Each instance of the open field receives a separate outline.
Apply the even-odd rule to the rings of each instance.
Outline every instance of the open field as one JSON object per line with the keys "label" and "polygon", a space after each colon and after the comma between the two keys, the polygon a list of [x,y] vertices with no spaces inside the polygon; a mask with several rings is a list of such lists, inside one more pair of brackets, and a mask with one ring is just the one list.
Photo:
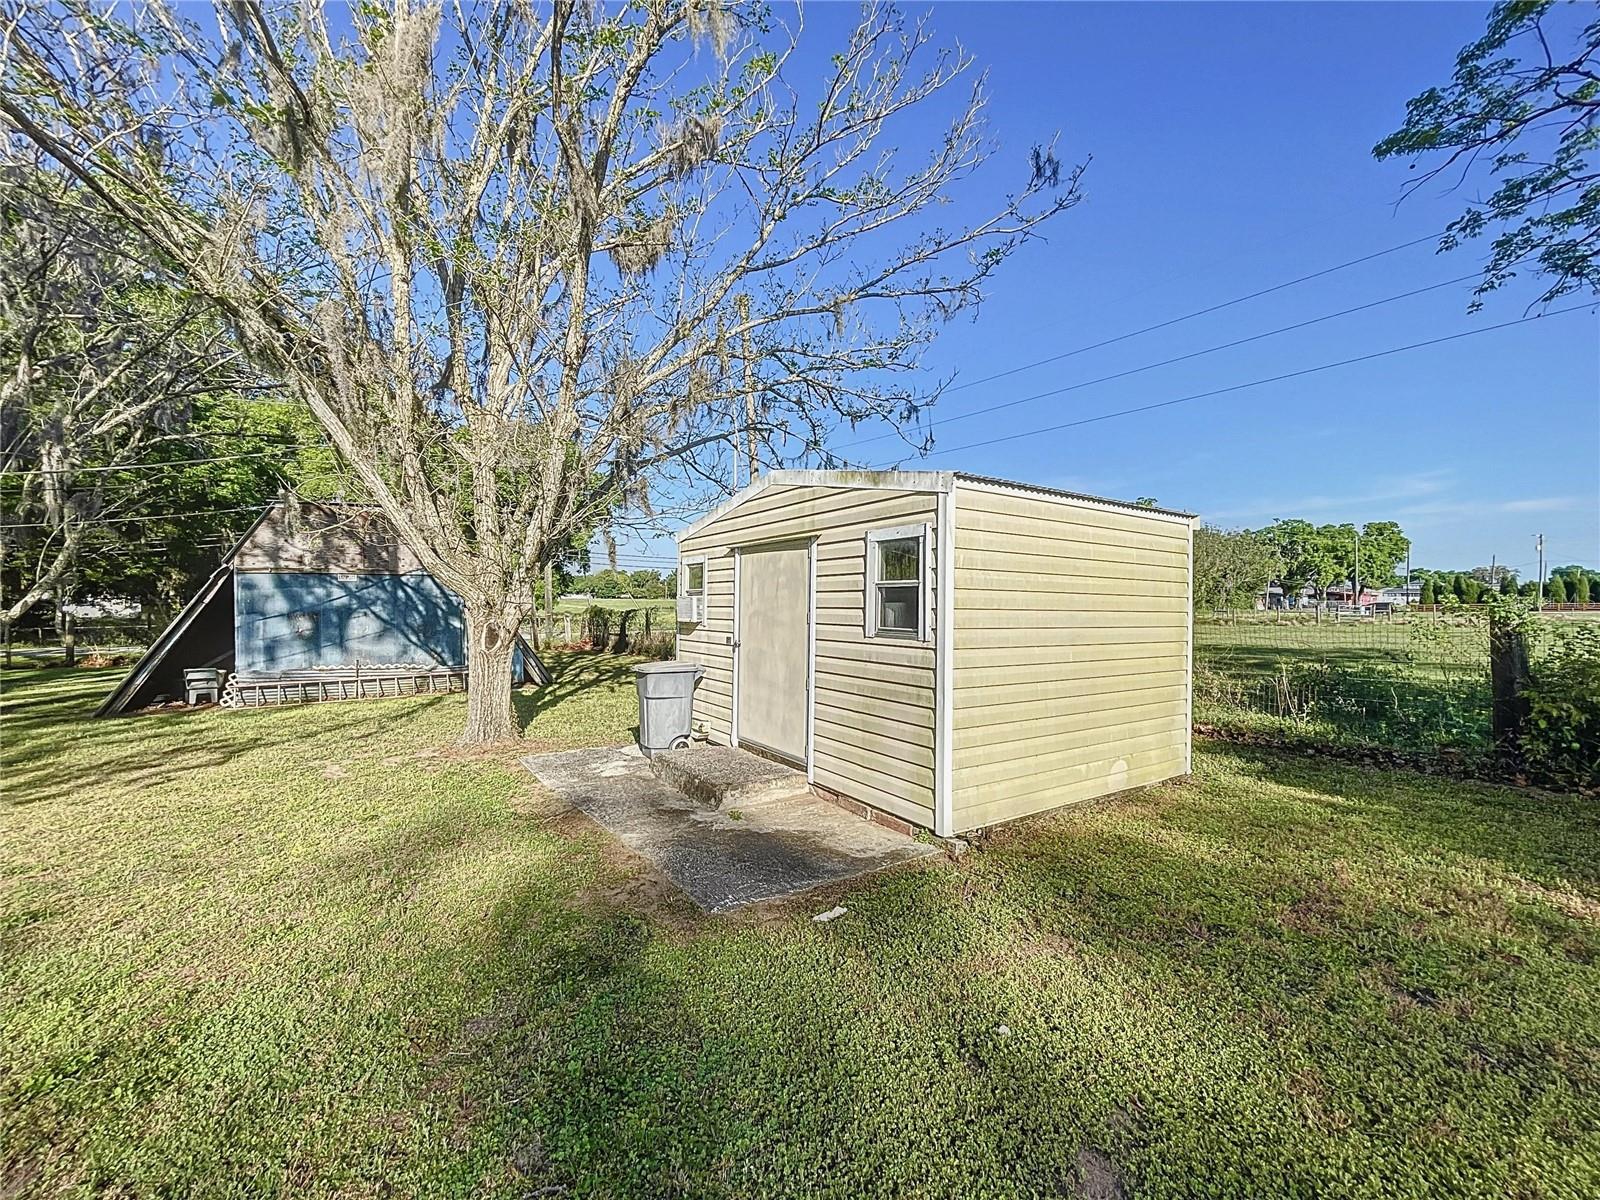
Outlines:
{"label": "open field", "polygon": [[643,609],[647,608],[671,613],[675,613],[675,601],[670,598],[637,599],[615,598],[586,600],[563,598],[557,600],[557,612],[581,613],[591,606],[617,610]]}
{"label": "open field", "polygon": [[[114,673],[19,670],[5,674],[0,916],[0,1143],[6,1195],[488,1196],[1047,1196],[1590,1197],[1600,1188],[1600,815],[1577,800],[1201,744],[1194,778],[1008,827],[962,857],[732,918],[703,917],[582,818],[557,806],[507,755],[453,751],[461,695],[233,714],[216,710],[92,723],[85,718]],[[551,655],[558,683],[518,698],[531,750],[619,742],[634,721],[628,660]],[[838,900],[850,913],[826,926],[808,918]]]}
{"label": "open field", "polygon": [[1488,629],[1482,620],[1420,613],[1388,619],[1321,619],[1299,614],[1250,614],[1222,619],[1197,616],[1194,629],[1196,720],[1326,743],[1371,744],[1424,752],[1444,748],[1471,756],[1486,754],[1491,746]]}

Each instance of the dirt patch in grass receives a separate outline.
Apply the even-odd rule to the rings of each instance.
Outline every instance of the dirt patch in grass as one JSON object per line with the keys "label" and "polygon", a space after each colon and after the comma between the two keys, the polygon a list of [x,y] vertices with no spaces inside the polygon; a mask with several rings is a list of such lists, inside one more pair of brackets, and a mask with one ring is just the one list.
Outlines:
{"label": "dirt patch in grass", "polygon": [[1279,920],[1282,925],[1301,933],[1316,935],[1327,934],[1338,928],[1343,912],[1343,901],[1330,883],[1320,881],[1312,892],[1292,902],[1284,908]]}
{"label": "dirt patch in grass", "polygon": [[1085,1148],[1078,1153],[1075,1164],[1078,1197],[1082,1200],[1125,1200],[1128,1194],[1123,1176],[1109,1156],[1094,1148]]}

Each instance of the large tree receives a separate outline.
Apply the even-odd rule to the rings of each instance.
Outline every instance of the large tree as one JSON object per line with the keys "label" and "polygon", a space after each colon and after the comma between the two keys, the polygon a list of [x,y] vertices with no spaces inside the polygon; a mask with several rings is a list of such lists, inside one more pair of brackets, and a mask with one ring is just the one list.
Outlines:
{"label": "large tree", "polygon": [[1405,560],[1410,550],[1410,542],[1398,523],[1391,521],[1366,522],[1361,528],[1359,569],[1362,586],[1385,587],[1400,583],[1398,568]]}
{"label": "large tree", "polygon": [[1377,158],[1409,157],[1433,164],[1407,187],[1407,193],[1441,179],[1454,186],[1476,179],[1482,164],[1497,184],[1447,227],[1440,246],[1446,250],[1497,229],[1475,304],[1530,264],[1545,277],[1541,303],[1578,290],[1600,291],[1600,171],[1594,164],[1600,108],[1600,19],[1567,32],[1553,27],[1568,21],[1575,8],[1548,0],[1516,0],[1493,7],[1483,36],[1460,51],[1450,83],[1422,92],[1408,103],[1405,124],[1374,147]]}
{"label": "large tree", "polygon": [[[219,35],[205,36],[163,6],[86,12],[69,3],[26,8],[9,29],[0,114],[125,216],[198,291],[227,312],[248,355],[310,405],[355,474],[436,576],[465,599],[472,683],[464,741],[516,736],[508,692],[513,641],[543,562],[621,506],[647,511],[665,487],[728,477],[735,444],[754,463],[836,462],[824,448],[831,428],[876,419],[911,428],[932,394],[913,369],[939,324],[978,301],[983,283],[1043,222],[1076,202],[1078,175],[1037,147],[982,213],[960,194],[991,153],[982,85],[965,53],[937,48],[926,25],[872,2],[831,57],[799,54],[797,36],[762,5],[683,0],[523,5],[271,6],[245,0],[218,5]],[[944,128],[920,154],[912,112],[938,113]],[[177,141],[186,170],[171,171],[164,149]]]}
{"label": "large tree", "polygon": [[1290,597],[1298,597],[1309,583],[1322,591],[1337,573],[1325,541],[1311,522],[1301,519],[1279,519],[1259,532],[1273,549],[1278,563],[1278,579],[1287,602]]}
{"label": "large tree", "polygon": [[1253,605],[1257,597],[1280,572],[1280,559],[1272,541],[1262,533],[1245,529],[1228,530],[1204,524],[1195,530],[1193,550],[1193,600],[1196,608],[1225,610]]}
{"label": "large tree", "polygon": [[[218,443],[196,440],[205,415],[228,403],[240,381],[238,356],[210,307],[164,272],[88,189],[48,168],[27,145],[13,145],[0,177],[0,628],[7,629],[43,600],[62,607],[88,575],[107,575],[109,554],[127,560],[112,534],[117,522],[145,523],[199,465],[193,459],[218,455]],[[278,487],[273,465],[259,455],[217,464],[207,478],[251,479],[246,503],[259,501]],[[220,508],[247,495],[234,488],[190,497],[191,508]],[[257,447],[231,441],[226,448],[236,456]]]}

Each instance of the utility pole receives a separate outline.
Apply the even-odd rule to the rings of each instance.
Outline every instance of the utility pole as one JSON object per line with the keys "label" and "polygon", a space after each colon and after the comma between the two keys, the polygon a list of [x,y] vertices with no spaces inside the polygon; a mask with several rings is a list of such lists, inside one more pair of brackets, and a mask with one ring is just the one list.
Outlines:
{"label": "utility pole", "polygon": [[1544,601],[1545,585],[1544,535],[1540,533],[1535,535],[1535,539],[1538,558],[1538,582],[1536,607],[1542,610]]}
{"label": "utility pole", "polygon": [[745,435],[745,447],[747,463],[747,483],[753,483],[758,470],[757,444],[755,426],[756,421],[755,370],[752,354],[752,341],[749,326],[750,303],[748,294],[741,294],[736,302],[741,323],[745,326],[742,341]]}

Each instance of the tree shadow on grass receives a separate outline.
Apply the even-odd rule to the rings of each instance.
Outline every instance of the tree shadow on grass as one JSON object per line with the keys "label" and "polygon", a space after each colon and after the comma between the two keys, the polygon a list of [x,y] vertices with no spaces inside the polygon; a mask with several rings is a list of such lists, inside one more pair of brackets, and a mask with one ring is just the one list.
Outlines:
{"label": "tree shadow on grass", "polygon": [[[627,909],[604,907],[575,913],[570,925],[528,938],[550,897],[531,891],[502,902],[473,961],[496,964],[493,1008],[462,1023],[436,1060],[467,1132],[469,1172],[487,1194],[519,1194],[528,1187],[566,1188],[576,1195],[1074,1195],[1090,1165],[1118,1180],[1132,1174],[1146,1140],[1178,1146],[1192,1125],[1153,1136],[1140,1114],[1187,1103],[1213,1107],[1219,1137],[1261,1115],[1249,1107],[1262,1090],[1242,1077],[1249,1063],[1223,1041],[1211,1012],[1151,1001],[1144,1039],[1136,1017],[1108,1030],[1093,997],[1118,984],[1134,996],[1172,987],[1160,965],[1084,939],[1074,963],[1095,958],[1100,976],[1060,1008],[1039,994],[1026,972],[987,966],[991,952],[1004,960],[1009,939],[964,897],[951,872],[933,870],[872,881],[848,891],[849,915],[824,928],[797,916],[759,925],[708,919],[685,937],[671,938]],[[1268,1147],[1243,1176],[1308,1187],[1316,1174],[1296,1154]],[[1183,1060],[1171,1079],[1148,1081],[1153,1040]],[[1286,1099],[1277,1117],[1294,1117]]]}
{"label": "tree shadow on grass", "polygon": [[[1471,934],[1372,875],[1341,875],[1334,858],[1424,860],[1403,823],[1387,841],[1390,801],[1382,773],[1351,787],[1341,769],[1278,760],[1273,795],[1248,804],[1209,777],[1009,827],[955,865],[862,880],[832,893],[850,912],[826,926],[807,920],[817,898],[759,916],[687,919],[667,928],[614,898],[601,851],[515,816],[473,824],[446,803],[416,806],[398,823],[335,829],[315,859],[293,863],[261,903],[300,922],[359,913],[356,932],[322,929],[306,944],[265,923],[275,984],[328,990],[358,1028],[318,1023],[319,1004],[277,1012],[254,1035],[277,1075],[233,1093],[226,1115],[207,1099],[184,1110],[175,1089],[202,1077],[228,1038],[202,1004],[150,1044],[141,1072],[176,1071],[168,1097],[194,1122],[189,1144],[206,1152],[173,1168],[218,1178],[244,1169],[331,1190],[336,1180],[433,1194],[523,1196],[551,1187],[575,1195],[1080,1195],[1091,1167],[1135,1194],[1191,1194],[1198,1179],[1229,1195],[1428,1193],[1467,1173],[1509,1193],[1562,1179],[1559,1155],[1593,1132],[1567,1110],[1530,1099],[1580,1085],[1559,1047],[1586,1044],[1559,1027],[1547,994],[1578,971],[1541,958],[1524,971]],[[359,1096],[376,1082],[392,1111],[328,1102],[338,1120],[313,1144],[304,1132],[323,1096]],[[1265,756],[1204,751],[1246,779]],[[474,881],[464,864],[493,860],[513,865]],[[1514,1023],[1499,1019],[1521,989],[1530,1003]],[[1515,953],[1535,955],[1537,935],[1516,931]],[[128,1149],[147,1172],[157,1147]],[[1411,790],[1448,786],[1410,776]]]}
{"label": "tree shadow on grass", "polygon": [[[222,767],[247,752],[292,741],[295,705],[228,712],[211,707],[170,709],[95,721],[90,717],[100,698],[94,675],[61,670],[55,678],[34,681],[64,692],[21,690],[8,695],[4,713],[6,735],[3,757],[6,801],[15,806],[70,799],[92,800],[101,786],[113,783],[119,788],[164,788],[186,774]],[[381,729],[367,703],[351,701],[348,705],[316,705],[316,715],[301,714],[314,722],[317,738],[329,737],[346,746],[376,735]],[[435,696],[407,699],[406,718],[411,720],[448,697]]]}
{"label": "tree shadow on grass", "polygon": [[614,696],[617,705],[626,708],[634,689],[634,665],[640,660],[630,657],[618,658],[590,653],[571,653],[547,654],[547,663],[552,675],[552,682],[528,691],[518,691],[513,694],[513,702],[520,728],[525,735],[538,718],[554,711],[582,696],[594,694],[601,700]]}

